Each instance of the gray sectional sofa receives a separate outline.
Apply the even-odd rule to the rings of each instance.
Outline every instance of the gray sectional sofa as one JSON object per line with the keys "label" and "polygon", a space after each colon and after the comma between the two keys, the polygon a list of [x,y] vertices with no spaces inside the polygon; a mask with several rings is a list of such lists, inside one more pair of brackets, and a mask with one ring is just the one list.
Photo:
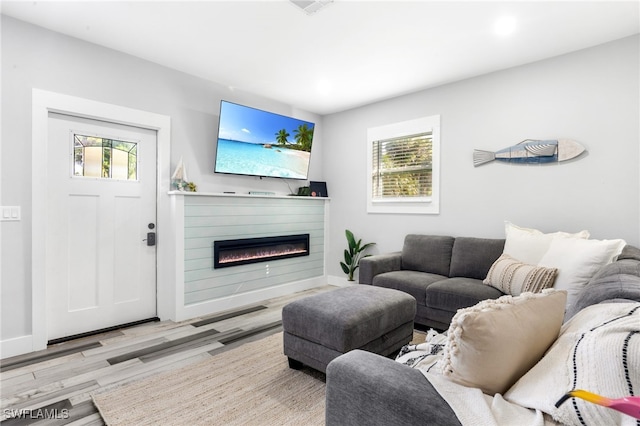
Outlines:
{"label": "gray sectional sofa", "polygon": [[[326,414],[326,426],[381,425],[460,425],[459,420],[451,408],[424,376],[418,371],[385,357],[359,350],[354,350],[333,360],[327,367]],[[415,260],[420,253],[433,258],[439,253],[441,262],[439,273],[418,271],[405,268],[412,263],[402,263],[402,255],[382,256],[387,259],[386,269],[374,258],[365,269],[364,281],[378,285],[382,284],[395,286],[421,296],[420,285],[428,293],[428,289],[437,284],[450,285],[457,289],[457,295],[466,288],[472,290],[473,297],[480,297],[474,286],[479,278],[460,279],[455,268],[450,264],[448,278],[446,272],[448,245],[456,261],[454,265],[461,263],[469,264],[474,255],[466,250],[455,250],[456,242],[459,249],[472,246],[485,247],[484,253],[475,254],[484,263],[486,259],[497,255],[492,251],[499,242],[475,240],[426,237],[412,237],[404,244],[408,259]],[[600,270],[581,291],[572,311],[567,313],[566,320],[582,309],[597,303],[640,301],[640,249],[627,245],[616,262],[607,265]],[[425,294],[419,320],[424,322],[445,324],[433,318],[447,319],[434,313],[455,307],[454,301],[444,309],[433,310],[429,296]],[[421,246],[423,251],[412,252]]]}
{"label": "gray sectional sofa", "polygon": [[446,330],[458,309],[472,306],[483,300],[494,299],[504,295],[500,290],[482,283],[492,265],[503,252],[505,240],[476,238],[409,234],[405,238],[402,251],[363,258],[360,262],[359,283],[401,290],[414,296],[417,302],[417,310],[414,323],[441,330]]}

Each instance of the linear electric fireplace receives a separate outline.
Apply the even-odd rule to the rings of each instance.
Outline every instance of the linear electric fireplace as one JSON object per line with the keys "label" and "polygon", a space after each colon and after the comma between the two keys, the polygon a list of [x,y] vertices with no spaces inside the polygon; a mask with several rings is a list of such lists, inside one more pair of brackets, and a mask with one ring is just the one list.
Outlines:
{"label": "linear electric fireplace", "polygon": [[309,234],[301,234],[297,235],[292,235],[268,237],[214,241],[214,269],[273,260],[278,259],[282,259],[309,255]]}

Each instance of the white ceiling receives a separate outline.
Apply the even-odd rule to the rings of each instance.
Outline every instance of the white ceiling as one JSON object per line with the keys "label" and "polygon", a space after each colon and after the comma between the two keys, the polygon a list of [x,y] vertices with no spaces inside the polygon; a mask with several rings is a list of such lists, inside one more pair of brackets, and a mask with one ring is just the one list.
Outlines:
{"label": "white ceiling", "polygon": [[[640,29],[639,1],[496,1],[372,1],[336,0],[311,16],[287,0],[235,1],[2,1],[2,13],[49,29],[140,57],[156,63],[238,89],[280,101],[311,112],[327,114],[426,88],[566,53],[639,33]],[[494,30],[496,20],[511,16],[517,23],[511,36],[498,36]]]}

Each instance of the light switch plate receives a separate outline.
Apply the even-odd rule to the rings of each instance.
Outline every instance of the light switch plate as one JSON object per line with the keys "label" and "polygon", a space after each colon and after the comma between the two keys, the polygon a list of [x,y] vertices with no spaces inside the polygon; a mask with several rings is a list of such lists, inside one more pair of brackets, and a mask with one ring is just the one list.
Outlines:
{"label": "light switch plate", "polygon": [[2,213],[0,217],[0,221],[21,221],[21,210],[20,206],[2,206],[1,211]]}

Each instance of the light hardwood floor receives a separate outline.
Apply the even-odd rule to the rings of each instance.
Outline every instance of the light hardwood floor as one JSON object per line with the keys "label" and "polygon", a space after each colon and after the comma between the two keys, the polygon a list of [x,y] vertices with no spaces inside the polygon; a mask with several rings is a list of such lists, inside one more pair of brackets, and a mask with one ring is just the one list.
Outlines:
{"label": "light hardwood floor", "polygon": [[92,403],[91,392],[113,388],[163,372],[175,369],[214,356],[218,353],[282,330],[281,323],[281,308],[292,300],[336,288],[331,286],[326,286],[266,301],[239,309],[177,323],[170,321],[154,322],[52,345],[43,351],[0,360],[0,389],[3,426],[30,425],[46,426],[67,424],[78,425],[104,425],[103,420]]}

